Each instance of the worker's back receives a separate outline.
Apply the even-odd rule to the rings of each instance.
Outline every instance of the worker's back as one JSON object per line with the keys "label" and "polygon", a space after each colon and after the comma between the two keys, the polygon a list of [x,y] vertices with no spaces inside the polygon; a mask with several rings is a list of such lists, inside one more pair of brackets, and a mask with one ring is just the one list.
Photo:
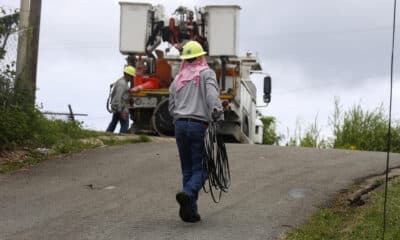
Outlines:
{"label": "worker's back", "polygon": [[191,118],[201,120],[207,122],[210,120],[210,116],[211,110],[214,106],[220,106],[219,98],[218,87],[217,83],[215,79],[215,74],[213,70],[209,69],[206,69],[202,71],[201,70],[200,75],[199,84],[197,85],[194,80],[188,81],[185,86],[178,91],[176,91],[175,87],[176,81],[173,82],[170,87],[171,99],[174,103],[174,110],[171,114],[175,120],[181,118]]}
{"label": "worker's back", "polygon": [[115,82],[111,96],[111,109],[115,112],[128,112],[128,108],[129,90],[129,86],[128,82],[123,78],[125,77],[121,77],[120,79]]}

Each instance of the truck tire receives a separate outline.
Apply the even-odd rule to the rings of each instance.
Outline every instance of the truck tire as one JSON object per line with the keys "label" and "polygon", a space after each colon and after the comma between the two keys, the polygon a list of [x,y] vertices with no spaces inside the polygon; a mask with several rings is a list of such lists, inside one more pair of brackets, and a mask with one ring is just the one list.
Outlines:
{"label": "truck tire", "polygon": [[168,107],[169,103],[169,102],[168,98],[165,98],[158,104],[154,110],[151,121],[152,127],[157,134],[161,136],[174,136],[175,130],[175,128],[173,122],[173,118],[170,116]]}

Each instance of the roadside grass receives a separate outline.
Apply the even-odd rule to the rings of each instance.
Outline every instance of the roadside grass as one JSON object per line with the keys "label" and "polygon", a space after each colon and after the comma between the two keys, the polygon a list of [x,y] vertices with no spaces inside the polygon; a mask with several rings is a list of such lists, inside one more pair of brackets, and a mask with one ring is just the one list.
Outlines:
{"label": "roadside grass", "polygon": [[[87,149],[91,149],[99,147],[106,145],[107,146],[119,145],[146,142],[150,142],[151,138],[147,136],[141,135],[136,138],[126,139],[121,140],[115,137],[119,135],[117,135],[108,133],[91,131],[81,129],[80,132],[75,135],[75,137],[82,137],[83,138],[71,138],[71,135],[63,136],[65,138],[54,138],[56,143],[52,147],[48,148],[44,147],[38,148],[28,148],[28,152],[24,159],[18,160],[7,161],[6,163],[0,164],[0,173],[4,173],[17,170],[22,168],[31,166],[36,165],[41,162],[55,157],[60,155],[80,152]],[[82,141],[84,136],[98,141]],[[41,146],[48,146],[46,143]]]}
{"label": "roadside grass", "polygon": [[[349,206],[343,196],[337,197],[329,208],[320,209],[316,214],[312,216],[308,223],[293,230],[287,233],[284,239],[289,240],[363,240],[376,240],[382,238],[383,220],[384,191],[375,191],[370,193],[370,197],[365,205],[357,207]],[[388,209],[387,222],[387,229],[385,236],[385,240],[396,240],[400,239],[400,178],[392,180],[389,184],[388,199],[387,205]]]}

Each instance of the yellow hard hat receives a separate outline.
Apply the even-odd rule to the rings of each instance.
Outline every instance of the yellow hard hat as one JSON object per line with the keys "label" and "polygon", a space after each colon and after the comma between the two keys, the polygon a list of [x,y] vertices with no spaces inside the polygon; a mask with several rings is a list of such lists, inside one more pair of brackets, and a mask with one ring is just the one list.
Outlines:
{"label": "yellow hard hat", "polygon": [[196,41],[189,41],[183,46],[183,50],[181,55],[180,58],[184,60],[186,59],[190,59],[198,57],[206,54],[206,52],[204,51],[202,46]]}
{"label": "yellow hard hat", "polygon": [[136,69],[132,66],[126,66],[124,69],[124,73],[128,74],[129,75],[134,77],[135,75],[136,77]]}

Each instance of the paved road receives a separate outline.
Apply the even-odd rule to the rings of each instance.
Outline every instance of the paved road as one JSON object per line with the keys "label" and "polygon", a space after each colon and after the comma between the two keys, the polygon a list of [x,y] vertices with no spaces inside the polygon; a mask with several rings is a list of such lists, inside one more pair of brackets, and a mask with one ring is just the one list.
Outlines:
{"label": "paved road", "polygon": [[[222,204],[214,205],[209,196],[203,193],[200,197],[200,212],[204,220],[197,224],[182,223],[177,215],[178,207],[175,201],[175,194],[179,189],[180,175],[176,148],[173,143],[145,143],[130,145],[102,148],[44,162],[28,171],[22,171],[9,175],[0,175],[0,239],[41,239],[73,240],[78,239],[238,239],[274,239],[289,226],[301,224],[320,206],[328,201],[335,192],[348,186],[357,178],[383,171],[385,164],[385,153],[376,153],[305,149],[250,145],[228,145],[233,183],[230,193],[223,196]],[[393,165],[400,165],[400,155],[393,155]],[[86,186],[92,184],[93,188]]]}

